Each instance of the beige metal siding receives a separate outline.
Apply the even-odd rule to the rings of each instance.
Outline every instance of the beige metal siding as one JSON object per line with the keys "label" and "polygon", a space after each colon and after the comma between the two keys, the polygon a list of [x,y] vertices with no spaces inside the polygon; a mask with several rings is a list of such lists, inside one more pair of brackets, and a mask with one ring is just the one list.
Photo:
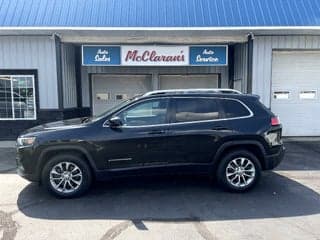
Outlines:
{"label": "beige metal siding", "polygon": [[61,51],[63,52],[61,53],[62,59],[62,67],[63,89],[63,98],[64,108],[72,108],[77,107],[76,77],[75,68],[75,51],[74,47],[70,44],[62,44]]}
{"label": "beige metal siding", "polygon": [[40,108],[49,109],[58,108],[57,76],[55,40],[49,36],[0,36],[0,69],[34,69],[38,70],[38,81],[40,104]]}
{"label": "beige metal siding", "polygon": [[253,93],[257,94],[261,96],[261,100],[265,105],[270,106],[271,78],[272,80],[272,50],[307,50],[305,49],[313,50],[320,50],[320,36],[255,36],[253,48],[253,83],[252,87]]}

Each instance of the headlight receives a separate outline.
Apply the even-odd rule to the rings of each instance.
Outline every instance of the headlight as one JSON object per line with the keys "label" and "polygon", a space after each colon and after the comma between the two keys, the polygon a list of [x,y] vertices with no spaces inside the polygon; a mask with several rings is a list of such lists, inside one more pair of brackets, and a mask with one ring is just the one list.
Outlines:
{"label": "headlight", "polygon": [[17,140],[17,145],[20,146],[32,146],[34,144],[36,137],[19,137]]}

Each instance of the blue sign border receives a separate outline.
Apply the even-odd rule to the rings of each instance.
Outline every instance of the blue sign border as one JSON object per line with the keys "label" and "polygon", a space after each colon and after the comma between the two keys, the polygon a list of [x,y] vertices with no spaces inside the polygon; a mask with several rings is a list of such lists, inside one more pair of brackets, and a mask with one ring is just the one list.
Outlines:
{"label": "blue sign border", "polygon": [[[122,45],[82,45],[81,48],[82,66],[122,66],[121,59],[122,49]],[[228,45],[175,45],[178,46],[189,46],[189,61],[187,66],[228,66]],[[109,63],[105,61],[98,62],[94,62],[94,53],[90,52],[89,51],[89,55],[85,53],[85,48],[93,48],[96,52],[98,48],[104,48],[108,52],[113,56],[108,56],[111,58]],[[215,56],[208,57],[212,49],[219,49],[218,57],[222,58],[224,62],[217,62],[219,63],[211,62],[206,62],[196,63],[194,58],[198,55],[202,55],[204,59],[206,57],[211,58]],[[205,49],[209,49],[207,53],[204,53]],[[212,55],[217,51],[213,51]],[[162,46],[161,44],[156,46]],[[91,59],[85,59],[89,57]],[[104,55],[106,54],[101,54]],[[161,67],[163,66],[158,66]]]}
{"label": "blue sign border", "polygon": [[[192,45],[190,46],[189,47],[189,66],[228,66],[228,45]],[[216,57],[222,58],[222,62],[219,61],[218,63],[210,62],[196,63],[195,61],[196,55],[199,55],[204,56],[203,51],[208,50],[207,56],[208,55],[214,55],[210,58],[215,58],[214,54],[216,53],[216,52],[218,48],[218,56]],[[214,53],[210,53],[211,50]]]}
{"label": "blue sign border", "polygon": [[[121,66],[121,47],[118,45],[82,45],[81,49],[82,59],[82,66]],[[110,50],[108,51],[111,56],[108,56],[112,59],[110,59],[110,63],[102,62],[93,62],[94,56],[93,58],[93,53],[89,52],[91,55],[91,60],[86,60],[86,57],[90,57],[90,56],[86,55],[85,50],[85,48],[90,49],[90,48],[95,50],[96,51],[100,48],[106,49]]]}

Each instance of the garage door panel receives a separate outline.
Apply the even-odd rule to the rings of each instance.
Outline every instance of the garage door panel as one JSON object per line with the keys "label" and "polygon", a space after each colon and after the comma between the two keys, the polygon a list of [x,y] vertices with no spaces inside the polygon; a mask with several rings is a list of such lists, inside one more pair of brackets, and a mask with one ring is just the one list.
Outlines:
{"label": "garage door panel", "polygon": [[208,74],[206,75],[160,75],[160,89],[177,89],[181,88],[185,89],[194,88],[218,88],[219,84],[219,76],[216,74]]}
{"label": "garage door panel", "polygon": [[[319,132],[319,123],[318,119],[314,117],[314,106],[309,105],[309,106],[302,105],[300,106],[294,103],[294,104],[283,105],[279,105],[272,111],[279,115],[281,121],[283,125],[283,136],[312,136]],[[286,114],[280,114],[284,112]]]}
{"label": "garage door panel", "polygon": [[93,114],[98,115],[102,113],[123,101],[136,95],[144,93],[152,90],[151,79],[151,75],[94,75],[92,80],[93,102]]}
{"label": "garage door panel", "polygon": [[[271,108],[273,112],[279,116],[283,126],[283,136],[320,136],[320,126],[318,122],[320,115],[320,100],[319,96],[320,86],[320,51],[273,51],[272,78],[272,89]],[[288,99],[278,99],[274,98],[274,93],[285,92],[290,92]]]}

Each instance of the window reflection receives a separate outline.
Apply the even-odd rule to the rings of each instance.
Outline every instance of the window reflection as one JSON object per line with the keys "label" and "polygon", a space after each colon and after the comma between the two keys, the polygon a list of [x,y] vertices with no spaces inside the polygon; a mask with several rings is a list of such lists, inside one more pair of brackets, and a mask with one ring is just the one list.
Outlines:
{"label": "window reflection", "polygon": [[0,76],[0,119],[36,119],[35,108],[35,101],[34,76],[12,75],[10,76]]}

